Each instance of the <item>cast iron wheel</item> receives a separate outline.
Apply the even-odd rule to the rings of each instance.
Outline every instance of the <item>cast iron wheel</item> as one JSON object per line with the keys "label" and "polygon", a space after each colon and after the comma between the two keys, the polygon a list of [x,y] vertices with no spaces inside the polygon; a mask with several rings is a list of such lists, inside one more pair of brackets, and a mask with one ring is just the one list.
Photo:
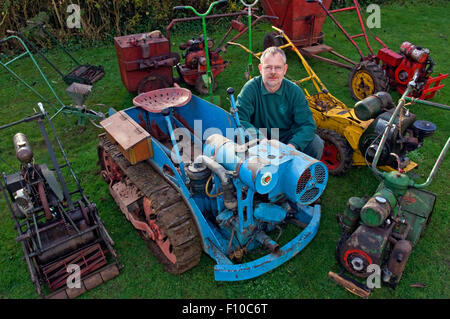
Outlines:
{"label": "cast iron wheel", "polygon": [[100,166],[101,170],[100,172],[102,177],[108,184],[119,181],[123,177],[123,173],[119,166],[117,165],[103,147],[99,146],[98,145],[97,150],[99,160],[98,163]]}
{"label": "cast iron wheel", "polygon": [[352,165],[353,159],[353,151],[348,142],[338,133],[334,131],[326,129],[318,130],[318,134],[324,142],[324,147],[322,156],[321,161],[327,166],[328,170],[331,175],[336,176],[341,175],[349,170]]}
{"label": "cast iron wheel", "polygon": [[263,44],[264,50],[270,47],[274,46],[278,47],[284,45],[284,38],[279,33],[275,32],[270,32],[264,37],[264,41]]}
{"label": "cast iron wheel", "polygon": [[389,81],[388,79],[379,65],[373,62],[369,61],[363,61],[352,68],[348,80],[348,86],[350,90],[351,94],[354,99],[358,101],[363,99],[370,95],[374,94],[378,92],[383,91],[387,92],[389,89]]}
{"label": "cast iron wheel", "polygon": [[170,83],[169,82],[165,77],[157,75],[150,75],[145,77],[139,82],[138,89],[138,94],[139,94],[151,91],[158,89],[170,87]]}
{"label": "cast iron wheel", "polygon": [[[198,76],[195,82],[195,88],[198,93],[202,95],[208,95],[209,93],[209,88],[205,83],[203,80],[202,75]],[[217,88],[218,84],[216,79],[213,79],[213,83],[212,92],[214,92]]]}

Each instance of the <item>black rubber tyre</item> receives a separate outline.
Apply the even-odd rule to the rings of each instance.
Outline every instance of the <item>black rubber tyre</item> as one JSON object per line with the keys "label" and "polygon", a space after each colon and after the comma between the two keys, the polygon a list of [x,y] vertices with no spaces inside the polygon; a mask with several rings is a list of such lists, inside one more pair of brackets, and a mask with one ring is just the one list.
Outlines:
{"label": "black rubber tyre", "polygon": [[336,132],[332,130],[326,129],[318,130],[318,134],[324,142],[324,148],[321,160],[327,167],[330,174],[334,176],[338,176],[343,174],[351,168],[353,160],[353,150],[350,146],[346,139]]}
{"label": "black rubber tyre", "polygon": [[348,85],[352,98],[358,101],[363,99],[368,96],[374,94],[378,92],[383,91],[387,92],[389,89],[389,79],[385,76],[384,72],[379,65],[373,62],[369,61],[363,61],[352,68],[349,75],[348,80]]}
{"label": "black rubber tyre", "polygon": [[279,33],[275,32],[270,32],[264,37],[263,44],[264,50],[270,47],[275,46],[279,47],[280,46],[284,45],[284,38]]}

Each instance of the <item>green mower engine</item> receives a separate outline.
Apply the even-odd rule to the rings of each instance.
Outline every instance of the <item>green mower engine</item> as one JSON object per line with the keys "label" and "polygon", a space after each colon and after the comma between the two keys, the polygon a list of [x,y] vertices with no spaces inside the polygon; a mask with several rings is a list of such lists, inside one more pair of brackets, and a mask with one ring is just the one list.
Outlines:
{"label": "green mower engine", "polygon": [[436,199],[436,194],[416,188],[408,188],[410,181],[407,175],[393,172],[386,175],[386,180],[381,182],[375,194],[369,198],[352,197],[348,200],[347,207],[344,213],[338,217],[341,230],[341,237],[336,252],[336,257],[346,270],[357,277],[364,278],[368,277],[372,272],[368,269],[370,265],[379,265],[381,272],[381,278],[383,283],[392,287],[396,286],[400,280],[412,249],[419,240],[430,220]]}

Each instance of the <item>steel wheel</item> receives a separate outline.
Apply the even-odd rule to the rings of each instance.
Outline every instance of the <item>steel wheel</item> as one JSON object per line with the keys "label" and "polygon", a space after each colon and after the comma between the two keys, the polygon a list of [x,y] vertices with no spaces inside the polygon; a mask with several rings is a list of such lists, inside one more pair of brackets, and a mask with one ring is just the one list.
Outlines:
{"label": "steel wheel", "polygon": [[98,147],[98,153],[99,163],[101,167],[101,175],[105,181],[109,184],[109,183],[121,180],[123,174],[120,168],[114,161],[111,157],[102,147]]}
{"label": "steel wheel", "polygon": [[335,176],[340,175],[348,171],[352,165],[353,159],[353,150],[345,139],[341,135],[334,131],[326,129],[318,131],[318,135],[323,139],[324,143],[324,147],[322,156],[321,160],[327,167],[330,174]]}
{"label": "steel wheel", "polygon": [[348,81],[348,85],[352,96],[355,100],[361,100],[365,98],[370,95],[374,94],[380,91],[388,91],[388,80],[384,74],[383,70],[376,63],[369,61],[363,61],[352,69],[349,75]]}

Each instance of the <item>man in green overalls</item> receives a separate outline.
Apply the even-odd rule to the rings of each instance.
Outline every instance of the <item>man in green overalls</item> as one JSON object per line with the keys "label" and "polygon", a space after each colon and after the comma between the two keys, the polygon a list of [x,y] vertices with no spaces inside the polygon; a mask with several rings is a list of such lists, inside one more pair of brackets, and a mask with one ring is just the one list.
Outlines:
{"label": "man in green overalls", "polygon": [[[240,121],[247,131],[259,132],[260,139],[268,131],[267,138],[277,138],[282,142],[293,148],[319,160],[322,155],[324,143],[320,137],[315,134],[316,126],[303,91],[299,86],[284,78],[288,68],[285,53],[277,47],[270,47],[265,50],[261,56],[261,62],[258,67],[261,75],[252,79],[245,84],[237,98],[237,104]],[[278,136],[274,136],[274,129],[278,129]],[[250,133],[254,138],[256,134]]]}

